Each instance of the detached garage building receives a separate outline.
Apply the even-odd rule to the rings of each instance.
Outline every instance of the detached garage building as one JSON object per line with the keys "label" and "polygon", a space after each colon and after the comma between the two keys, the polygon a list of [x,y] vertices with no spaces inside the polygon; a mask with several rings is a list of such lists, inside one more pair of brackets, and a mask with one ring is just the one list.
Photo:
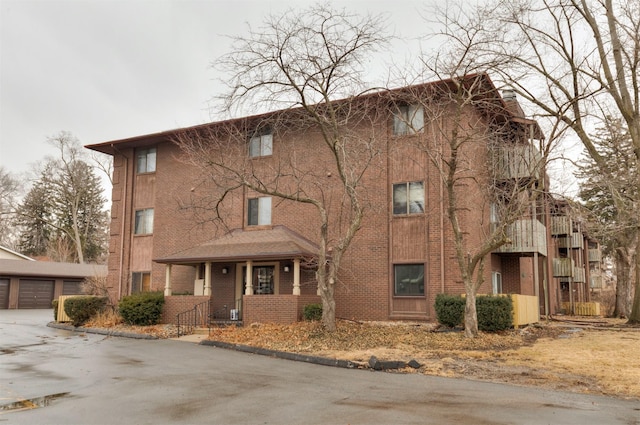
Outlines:
{"label": "detached garage building", "polygon": [[4,248],[0,248],[0,305],[0,309],[43,309],[52,308],[52,301],[62,295],[68,295],[81,294],[81,283],[86,277],[97,276],[106,276],[107,268],[103,265],[48,262],[36,261],[16,253],[19,257],[12,259],[7,259],[7,251],[12,252]]}

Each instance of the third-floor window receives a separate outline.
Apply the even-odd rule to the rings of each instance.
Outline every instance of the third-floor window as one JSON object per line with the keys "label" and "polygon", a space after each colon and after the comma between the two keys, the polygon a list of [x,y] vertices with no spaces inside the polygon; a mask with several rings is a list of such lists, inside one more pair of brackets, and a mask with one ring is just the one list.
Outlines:
{"label": "third-floor window", "polygon": [[272,155],[272,149],[273,139],[271,133],[266,133],[253,136],[249,141],[249,156],[252,158],[257,157],[268,156]]}
{"label": "third-floor window", "polygon": [[153,148],[141,149],[137,149],[137,167],[136,169],[138,174],[145,173],[151,173],[156,171],[156,149],[154,146]]}

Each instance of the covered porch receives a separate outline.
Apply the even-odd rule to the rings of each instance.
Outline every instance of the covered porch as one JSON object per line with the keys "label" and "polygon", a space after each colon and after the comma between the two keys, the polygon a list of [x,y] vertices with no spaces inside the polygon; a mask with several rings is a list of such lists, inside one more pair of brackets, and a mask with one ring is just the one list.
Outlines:
{"label": "covered porch", "polygon": [[[158,258],[153,261],[165,265],[165,280],[164,284],[165,304],[164,321],[173,322],[175,315],[191,307],[186,306],[209,301],[210,318],[223,320],[242,321],[246,323],[260,322],[291,323],[300,319],[304,305],[319,301],[314,269],[309,266],[317,252],[317,245],[284,226],[275,226],[271,228],[255,230],[235,229],[219,238],[166,257]],[[192,296],[174,295],[175,283],[172,268],[178,266],[190,266],[195,269]],[[191,287],[191,282],[180,281],[179,288]]]}

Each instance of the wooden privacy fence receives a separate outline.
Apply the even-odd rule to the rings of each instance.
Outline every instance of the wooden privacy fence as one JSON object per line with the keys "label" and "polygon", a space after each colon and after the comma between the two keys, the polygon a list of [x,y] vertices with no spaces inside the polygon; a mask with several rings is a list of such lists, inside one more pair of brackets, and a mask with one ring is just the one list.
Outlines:
{"label": "wooden privacy fence", "polygon": [[57,322],[71,322],[72,320],[66,313],[64,309],[64,304],[67,299],[80,296],[82,295],[67,295],[65,296],[59,296],[58,298],[57,315]]}
{"label": "wooden privacy fence", "polygon": [[536,323],[539,322],[539,298],[536,296],[532,296],[516,294],[510,294],[513,304],[513,324],[516,329],[520,326],[532,323]]}
{"label": "wooden privacy fence", "polygon": [[570,302],[562,302],[562,308],[566,313],[571,315],[590,316],[600,316],[600,303],[596,302],[574,302],[573,305],[573,311],[572,311]]}
{"label": "wooden privacy fence", "polygon": [[[516,294],[499,294],[495,296],[507,296],[511,297],[513,306],[513,325],[515,329],[523,325],[539,322],[540,317],[539,314],[539,298],[536,296],[532,296]],[[477,294],[477,297],[484,296],[488,296],[485,294]],[[461,295],[465,297],[466,293]]]}

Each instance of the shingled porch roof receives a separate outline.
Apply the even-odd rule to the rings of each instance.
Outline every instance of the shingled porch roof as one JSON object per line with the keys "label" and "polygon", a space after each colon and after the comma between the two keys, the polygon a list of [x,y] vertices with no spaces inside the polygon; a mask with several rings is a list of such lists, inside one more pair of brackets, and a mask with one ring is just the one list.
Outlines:
{"label": "shingled porch roof", "polygon": [[284,226],[274,226],[273,228],[257,230],[236,229],[219,238],[179,252],[170,256],[153,259],[156,263],[175,264],[189,264],[205,262],[213,262],[286,259],[300,257],[317,256],[318,246],[300,235]]}

